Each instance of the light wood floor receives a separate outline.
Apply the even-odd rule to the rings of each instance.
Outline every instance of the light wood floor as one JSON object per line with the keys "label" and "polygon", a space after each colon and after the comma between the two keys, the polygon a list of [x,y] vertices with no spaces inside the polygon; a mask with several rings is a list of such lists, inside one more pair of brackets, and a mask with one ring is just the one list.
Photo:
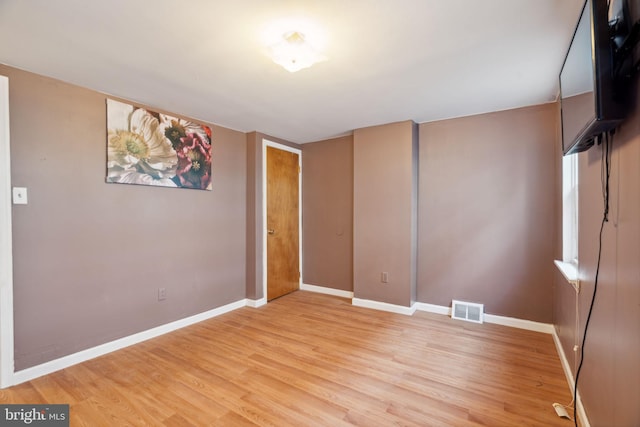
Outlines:
{"label": "light wood floor", "polygon": [[257,308],[244,308],[20,385],[0,391],[0,403],[70,403],[71,426],[204,426],[208,425],[225,426],[259,425],[268,426],[335,426],[348,425],[371,426],[572,426],[571,421],[558,418],[551,406],[552,402],[569,403],[571,395],[550,335],[489,324],[479,325],[422,312],[407,316],[354,307],[346,299],[299,291]]}

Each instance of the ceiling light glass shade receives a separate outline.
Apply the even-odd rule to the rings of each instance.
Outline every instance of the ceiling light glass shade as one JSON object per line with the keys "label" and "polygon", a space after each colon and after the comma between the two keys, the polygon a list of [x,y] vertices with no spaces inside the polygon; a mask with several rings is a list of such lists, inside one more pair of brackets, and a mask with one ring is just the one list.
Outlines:
{"label": "ceiling light glass shade", "polygon": [[282,40],[270,47],[271,56],[274,62],[280,65],[290,72],[295,72],[308,67],[320,61],[326,60],[326,57],[313,48],[305,39],[303,33],[293,31],[284,34]]}

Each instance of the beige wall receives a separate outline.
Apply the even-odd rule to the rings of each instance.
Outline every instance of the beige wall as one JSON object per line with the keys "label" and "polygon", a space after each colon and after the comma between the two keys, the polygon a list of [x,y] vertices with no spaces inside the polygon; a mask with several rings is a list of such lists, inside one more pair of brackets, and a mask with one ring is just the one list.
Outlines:
{"label": "beige wall", "polygon": [[[415,274],[416,196],[417,140],[414,136],[418,128],[411,120],[355,130],[353,139],[354,151],[354,228],[353,243],[354,297],[403,306],[409,306],[415,301]],[[381,283],[381,272],[388,272],[388,283]]]}
{"label": "beige wall", "polygon": [[[610,217],[604,227],[602,253],[597,294],[584,348],[585,359],[579,382],[579,388],[588,418],[592,426],[640,426],[640,154],[640,109],[636,108],[620,126],[614,138],[610,184]],[[572,348],[575,342],[580,343],[593,293],[598,252],[598,241],[604,206],[601,188],[601,163],[602,147],[598,146],[579,154],[579,272],[582,288],[579,298],[580,327],[576,339],[575,328],[575,294],[560,274],[555,274],[554,322],[569,362],[575,372]],[[640,100],[640,91],[635,87],[637,95]]]}
{"label": "beige wall", "polygon": [[487,313],[548,323],[552,322],[552,299],[553,265],[556,229],[556,139],[557,111],[554,104],[545,105],[429,123],[420,124],[419,239],[418,257],[418,301],[447,306],[455,299],[483,303]]}
{"label": "beige wall", "polygon": [[[0,65],[0,73],[9,77],[12,163],[12,185],[28,187],[29,205],[13,205],[14,314],[15,320],[15,367],[19,370],[245,298],[246,164],[245,134],[213,125],[213,191],[163,188],[105,183],[106,161],[106,117],[105,96],[99,93]],[[159,287],[167,288],[167,300],[158,303],[157,291]]]}
{"label": "beige wall", "polygon": [[340,138],[332,139],[303,145],[303,164],[302,168],[303,178],[303,278],[304,283],[353,292],[353,135]]}

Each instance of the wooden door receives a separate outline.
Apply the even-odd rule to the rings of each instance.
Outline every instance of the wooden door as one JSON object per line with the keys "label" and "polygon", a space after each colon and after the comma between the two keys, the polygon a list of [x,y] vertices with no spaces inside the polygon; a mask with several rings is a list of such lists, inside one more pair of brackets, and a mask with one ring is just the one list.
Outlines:
{"label": "wooden door", "polygon": [[299,154],[267,146],[266,151],[267,175],[267,291],[267,300],[271,300],[299,289],[300,277],[299,236]]}

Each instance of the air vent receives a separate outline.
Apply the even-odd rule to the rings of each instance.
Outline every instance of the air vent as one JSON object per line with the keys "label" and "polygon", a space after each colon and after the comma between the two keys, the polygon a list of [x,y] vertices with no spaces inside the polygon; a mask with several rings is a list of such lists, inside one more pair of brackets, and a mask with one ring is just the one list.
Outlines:
{"label": "air vent", "polygon": [[483,304],[474,303],[452,300],[452,308],[451,317],[455,319],[465,320],[476,323],[483,323]]}

